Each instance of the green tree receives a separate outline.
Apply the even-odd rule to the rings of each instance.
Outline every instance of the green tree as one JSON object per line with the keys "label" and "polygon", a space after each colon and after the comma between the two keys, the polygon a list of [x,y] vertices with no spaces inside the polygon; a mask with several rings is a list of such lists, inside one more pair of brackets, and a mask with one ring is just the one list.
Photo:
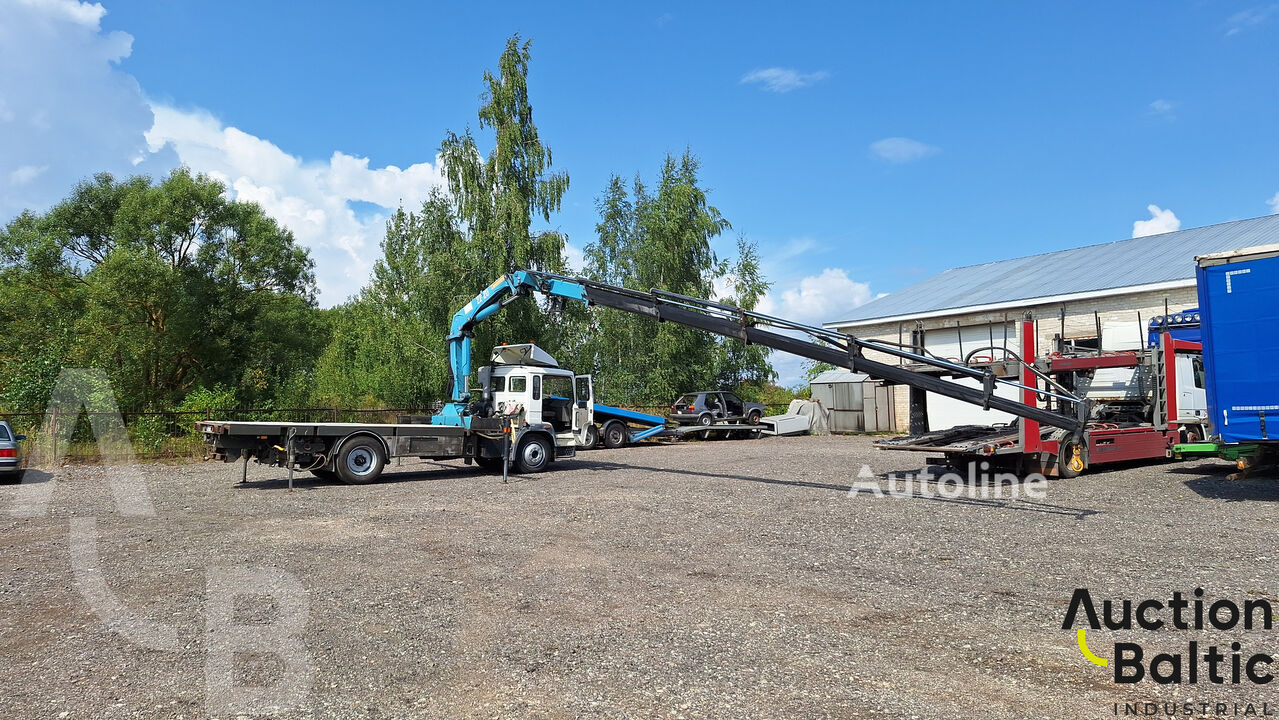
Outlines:
{"label": "green tree", "polygon": [[[596,240],[585,247],[586,275],[592,279],[639,289],[657,289],[702,298],[713,298],[717,282],[727,281],[732,291],[727,301],[752,310],[768,288],[754,244],[740,238],[736,258],[731,264],[717,258],[711,241],[730,226],[700,188],[698,161],[688,150],[679,157],[666,156],[654,193],[637,177],[628,188],[622,179],[613,175],[596,205],[600,215]],[[584,333],[578,367],[591,369],[597,376],[600,393],[605,402],[646,404],[667,403],[683,392],[714,387],[740,387],[754,383],[763,385],[774,377],[765,349],[723,339],[702,331],[645,318],[606,311],[593,315]]]}
{"label": "green tree", "polygon": [[[776,379],[776,374],[769,363],[770,349],[756,345],[749,345],[734,338],[724,338],[719,341],[716,362],[716,382],[719,387],[744,389],[744,393],[753,397],[761,393],[764,387]],[[743,237],[737,239],[737,256],[725,276],[732,295],[721,300],[747,311],[754,310],[771,285],[764,278],[756,245]]]}
{"label": "green tree", "polygon": [[20,322],[8,322],[0,342],[0,362],[5,379],[32,370],[33,381],[1,379],[5,403],[17,409],[40,410],[48,393],[47,382],[64,364],[106,369],[125,411],[173,407],[194,388],[243,383],[246,377],[257,379],[257,392],[267,394],[276,381],[309,366],[324,340],[314,322],[314,280],[308,252],[254,204],[227,200],[222,184],[180,167],[158,184],[143,176],[118,181],[107,173],[79,184],[68,198],[43,215],[25,213],[0,232],[0,271],[5,281],[0,304],[22,313]]}
{"label": "green tree", "polygon": [[380,257],[374,266],[370,282],[353,302],[339,309],[338,332],[317,365],[319,395],[329,404],[385,403],[395,407],[420,408],[445,395],[449,376],[444,341],[457,300],[458,274],[463,273],[466,240],[457,223],[452,204],[444,194],[433,191],[417,214],[398,210],[388,223]]}
{"label": "green tree", "polygon": [[[520,267],[562,272],[564,237],[556,230],[531,231],[535,216],[547,223],[559,208],[570,183],[567,173],[551,171],[553,153],[542,141],[534,121],[527,83],[531,41],[523,41],[516,35],[509,38],[499,60],[497,74],[485,71],[483,78],[486,88],[478,114],[479,127],[492,130],[492,150],[484,157],[469,129],[460,135],[448,131],[440,149],[446,177],[458,220],[467,232],[467,242],[457,250],[454,262],[458,272],[452,279],[454,310],[487,286],[496,275]],[[535,303],[517,303],[479,328],[472,347],[485,354],[497,342],[545,341],[555,350],[554,325]]]}

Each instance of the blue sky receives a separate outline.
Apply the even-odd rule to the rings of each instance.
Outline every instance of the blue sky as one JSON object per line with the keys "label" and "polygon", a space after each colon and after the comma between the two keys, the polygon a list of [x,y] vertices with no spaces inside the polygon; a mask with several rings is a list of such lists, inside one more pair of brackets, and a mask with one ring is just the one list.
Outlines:
{"label": "blue sky", "polygon": [[1279,4],[1246,2],[1022,3],[725,3],[690,5],[579,3],[251,3],[172,0],[85,5],[71,0],[0,0],[0,212],[6,220],[24,207],[41,209],[66,194],[75,180],[100,170],[161,174],[179,162],[225,179],[235,195],[260,202],[313,249],[326,306],[359,289],[376,252],[384,216],[401,201],[414,205],[439,178],[435,155],[445,129],[474,128],[482,70],[494,67],[506,37],[516,31],[533,40],[530,89],[541,134],[572,181],[564,210],[553,222],[580,249],[593,236],[594,204],[610,173],[654,175],[664,154],[690,149],[700,157],[711,200],[735,228],[719,245],[728,253],[738,232],[758,242],[775,285],[766,309],[808,322],[828,321],[878,293],[892,292],[944,268],[1270,213],[1279,208],[1279,84]]}

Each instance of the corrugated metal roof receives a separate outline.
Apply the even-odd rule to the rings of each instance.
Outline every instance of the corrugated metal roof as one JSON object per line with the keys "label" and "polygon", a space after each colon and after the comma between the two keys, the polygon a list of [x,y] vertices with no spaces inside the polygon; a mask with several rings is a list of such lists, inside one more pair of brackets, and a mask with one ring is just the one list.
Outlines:
{"label": "corrugated metal roof", "polygon": [[858,373],[845,369],[835,369],[819,373],[809,384],[843,383],[850,382],[864,382],[870,379],[870,376],[864,373]]}
{"label": "corrugated metal roof", "polygon": [[898,316],[937,312],[1000,303],[1100,291],[1191,279],[1195,273],[1195,256],[1279,241],[1279,214],[1262,217],[976,265],[951,269],[858,307],[827,326]]}

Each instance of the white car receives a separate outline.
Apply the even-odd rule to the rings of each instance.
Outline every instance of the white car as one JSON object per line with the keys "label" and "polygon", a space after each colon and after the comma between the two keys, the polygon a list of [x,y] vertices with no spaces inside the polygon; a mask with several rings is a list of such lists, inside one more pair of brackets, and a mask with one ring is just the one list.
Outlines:
{"label": "white car", "polygon": [[20,464],[21,460],[19,443],[26,438],[22,435],[15,435],[10,425],[4,421],[0,421],[0,478],[15,479],[20,477],[22,472]]}

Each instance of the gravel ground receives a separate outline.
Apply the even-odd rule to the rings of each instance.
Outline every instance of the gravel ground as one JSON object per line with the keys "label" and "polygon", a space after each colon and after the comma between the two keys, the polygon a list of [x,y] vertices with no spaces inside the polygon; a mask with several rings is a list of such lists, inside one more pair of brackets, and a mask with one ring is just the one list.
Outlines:
{"label": "gravel ground", "polygon": [[[144,466],[154,516],[131,516],[117,511],[108,479],[120,469],[70,467],[52,475],[32,470],[27,486],[0,486],[0,715],[17,718],[237,717],[212,662],[227,637],[225,620],[264,645],[239,645],[232,687],[307,687],[305,695],[263,700],[293,706],[270,716],[307,718],[476,717],[508,718],[791,717],[1010,718],[1113,717],[1112,703],[1152,699],[1279,704],[1272,686],[1116,686],[1107,670],[1085,662],[1061,621],[1073,588],[1088,587],[1096,598],[1164,598],[1202,586],[1212,598],[1276,597],[1279,482],[1263,479],[1228,482],[1220,462],[1127,468],[1048,483],[1046,499],[895,498],[848,494],[865,462],[877,473],[915,471],[921,456],[873,450],[867,438],[801,438],[703,442],[594,451],[542,475],[512,478],[511,484],[458,463],[406,462],[372,486],[344,486],[303,479],[288,493],[280,470],[252,465],[245,485],[235,465]],[[285,577],[284,598],[249,580],[220,580],[229,569]],[[1134,638],[1168,651],[1211,634],[1147,634]],[[1120,633],[1091,634],[1093,649],[1107,657]],[[1244,636],[1257,649],[1277,649],[1273,632]],[[300,624],[296,637],[271,640],[291,617]],[[47,509],[23,494],[53,489]]]}

